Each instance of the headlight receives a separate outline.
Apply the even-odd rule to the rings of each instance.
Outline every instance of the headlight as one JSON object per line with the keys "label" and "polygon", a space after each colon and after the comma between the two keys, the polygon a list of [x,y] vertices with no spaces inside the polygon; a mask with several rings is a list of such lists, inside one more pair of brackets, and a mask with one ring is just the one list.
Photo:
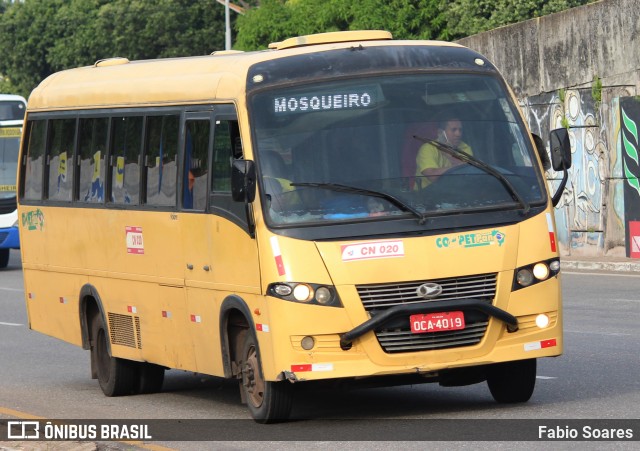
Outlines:
{"label": "headlight", "polygon": [[534,280],[534,276],[532,271],[528,268],[524,268],[517,271],[516,276],[516,280],[519,286],[525,287],[532,284]]}
{"label": "headlight", "polygon": [[543,280],[547,279],[550,273],[550,270],[546,263],[538,263],[534,265],[533,270],[533,274],[537,280]]}
{"label": "headlight", "polygon": [[307,302],[311,300],[311,295],[313,294],[313,290],[309,286],[305,284],[298,284],[293,290],[293,296],[296,301],[303,302]]}
{"label": "headlight", "polygon": [[331,292],[327,287],[323,286],[319,287],[316,291],[315,298],[320,304],[325,305],[330,304],[333,297]]}
{"label": "headlight", "polygon": [[287,282],[278,282],[270,284],[267,290],[268,295],[284,300],[301,303],[337,307],[343,307],[336,290],[333,286],[309,283]]}
{"label": "headlight", "polygon": [[512,291],[515,291],[541,282],[557,275],[560,271],[560,262],[558,258],[552,259],[535,263],[518,268],[515,269]]}

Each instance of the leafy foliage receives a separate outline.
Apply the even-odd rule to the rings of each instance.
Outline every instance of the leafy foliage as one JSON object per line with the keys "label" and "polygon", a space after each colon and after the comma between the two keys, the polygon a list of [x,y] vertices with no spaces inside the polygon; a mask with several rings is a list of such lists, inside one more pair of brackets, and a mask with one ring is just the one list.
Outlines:
{"label": "leafy foliage", "polygon": [[208,54],[225,46],[224,7],[212,0],[29,0],[8,5],[0,18],[0,74],[7,76],[0,84],[1,91],[27,95],[42,80],[54,72],[68,68],[93,64],[96,60],[119,55],[131,59],[145,59]]}
{"label": "leafy foliage", "polygon": [[[11,3],[0,1],[0,91],[27,95],[42,80],[54,72],[68,68],[93,64],[96,60],[114,56],[126,57],[132,60],[208,54],[225,46],[225,8],[215,0],[32,0]],[[235,48],[245,50],[264,49],[270,43],[296,36],[322,32],[349,30],[381,29],[390,31],[396,39],[440,39],[451,40],[493,28],[587,3],[592,0],[253,0],[231,0],[246,9],[246,15],[230,14],[235,24]]]}
{"label": "leafy foliage", "polygon": [[441,0],[441,6],[447,10],[446,19],[447,38],[456,39],[475,34],[502,26],[561,11],[596,1],[594,0]]}
{"label": "leafy foliage", "polygon": [[236,49],[251,50],[266,48],[269,43],[296,36],[323,32],[374,29],[383,29],[391,32],[396,39],[429,39],[439,37],[446,19],[439,7],[440,0],[361,0],[357,2],[350,2],[342,0],[325,0],[321,2],[314,0],[263,0],[258,8],[251,9],[237,20],[237,34]]}

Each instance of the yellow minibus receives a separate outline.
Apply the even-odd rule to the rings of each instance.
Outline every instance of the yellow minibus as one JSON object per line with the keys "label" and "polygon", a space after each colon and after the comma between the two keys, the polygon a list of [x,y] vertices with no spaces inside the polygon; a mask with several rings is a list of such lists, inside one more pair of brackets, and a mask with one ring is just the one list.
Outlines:
{"label": "yellow minibus", "polygon": [[[91,373],[107,397],[161,391],[166,368],[236,379],[253,419],[265,423],[287,420],[298,385],[366,379],[381,384],[436,382],[446,387],[486,381],[496,402],[526,402],[534,391],[537,359],[563,353],[560,264],[553,209],[561,194],[571,160],[567,130],[552,131],[550,161],[543,140],[529,132],[511,92],[493,64],[474,51],[452,43],[395,40],[385,31],[350,31],[290,38],[257,52],[220,51],[207,56],[136,61],[116,57],[48,76],[32,93],[28,101],[19,168],[19,222],[29,328],[90,350]],[[543,171],[551,166],[566,175],[555,193],[549,193]]]}

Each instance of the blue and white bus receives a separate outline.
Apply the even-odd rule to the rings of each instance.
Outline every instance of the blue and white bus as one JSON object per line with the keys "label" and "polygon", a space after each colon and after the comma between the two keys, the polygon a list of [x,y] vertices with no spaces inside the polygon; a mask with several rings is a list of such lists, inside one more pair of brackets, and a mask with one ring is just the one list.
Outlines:
{"label": "blue and white bus", "polygon": [[10,249],[19,249],[18,220],[16,197],[16,180],[20,139],[26,107],[26,101],[23,97],[16,95],[0,94],[0,268],[6,267],[9,261]]}

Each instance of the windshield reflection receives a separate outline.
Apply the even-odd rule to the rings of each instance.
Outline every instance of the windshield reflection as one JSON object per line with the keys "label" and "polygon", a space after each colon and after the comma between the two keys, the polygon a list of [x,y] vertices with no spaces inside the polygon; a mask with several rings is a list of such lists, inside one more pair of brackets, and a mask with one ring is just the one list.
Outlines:
{"label": "windshield reflection", "polygon": [[262,196],[268,221],[273,224],[324,223],[340,221],[364,221],[414,217],[421,225],[428,217],[511,209],[527,214],[530,204],[545,201],[541,174],[521,120],[499,81],[489,76],[464,74],[430,74],[349,80],[262,92],[252,98],[252,108],[257,140],[257,161]]}

